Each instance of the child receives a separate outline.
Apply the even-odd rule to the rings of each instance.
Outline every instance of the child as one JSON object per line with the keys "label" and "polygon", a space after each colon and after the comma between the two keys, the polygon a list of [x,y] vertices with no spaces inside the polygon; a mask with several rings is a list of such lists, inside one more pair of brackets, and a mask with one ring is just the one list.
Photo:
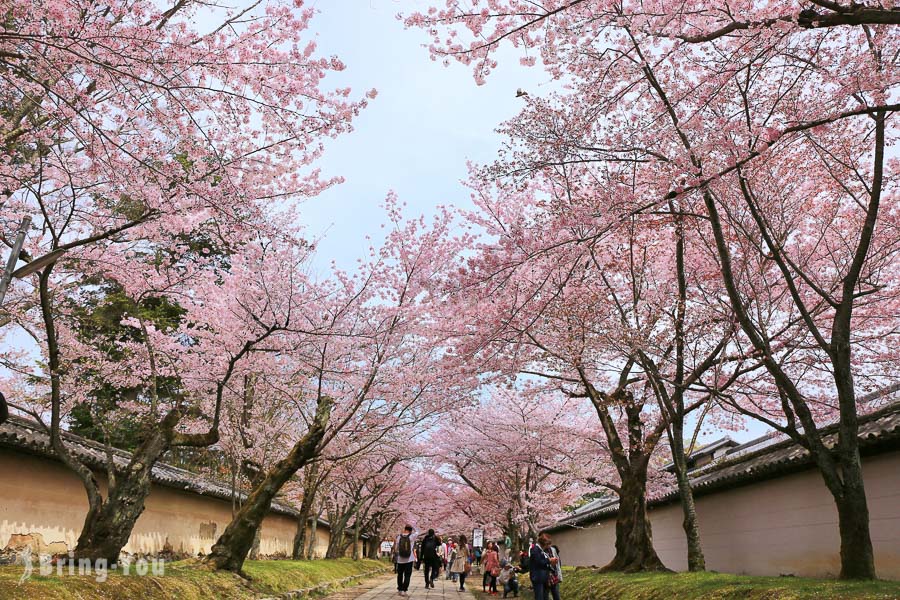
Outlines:
{"label": "child", "polygon": [[517,577],[516,571],[508,562],[503,565],[500,574],[498,578],[498,582],[503,585],[503,596],[505,599],[511,591],[515,597],[518,597],[519,587],[519,583]]}

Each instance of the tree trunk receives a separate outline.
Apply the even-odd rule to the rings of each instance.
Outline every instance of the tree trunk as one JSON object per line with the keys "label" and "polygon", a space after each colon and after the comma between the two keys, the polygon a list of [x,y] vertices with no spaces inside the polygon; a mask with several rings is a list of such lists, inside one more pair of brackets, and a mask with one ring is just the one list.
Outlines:
{"label": "tree trunk", "polygon": [[332,529],[331,529],[328,547],[326,551],[326,558],[331,559],[340,558],[344,555],[342,551],[344,542],[345,529],[342,523],[336,523],[332,521]]}
{"label": "tree trunk", "polygon": [[672,448],[673,462],[679,495],[683,513],[683,528],[686,535],[688,571],[697,572],[706,570],[705,559],[702,549],[699,527],[696,512],[693,493],[688,474],[687,459],[684,448],[683,427],[677,417],[672,424],[672,436],[669,442]]}
{"label": "tree trunk", "polygon": [[255,536],[275,497],[287,481],[292,477],[319,452],[319,444],[324,436],[330,414],[331,402],[320,400],[315,420],[310,429],[295,445],[287,456],[272,467],[246,500],[204,560],[215,568],[240,573]]}
{"label": "tree trunk", "polygon": [[[145,501],[151,490],[151,476],[152,468],[170,446],[165,431],[157,429],[138,447],[125,471],[116,474],[115,485],[111,485],[107,498],[102,503],[98,511],[89,511],[84,523],[74,551],[74,559],[87,559],[92,562],[99,559],[104,559],[110,564],[117,563],[120,552],[127,543],[133,529],[145,506]],[[163,420],[163,428],[180,417],[171,413]]]}
{"label": "tree trunk", "polygon": [[[851,469],[843,468],[845,479],[845,489],[843,497],[837,504],[841,542],[840,554],[841,560],[840,579],[874,579],[876,575],[873,548],[870,535],[869,516],[865,492],[862,482],[861,477],[857,480],[860,484],[851,486],[847,481],[847,471]],[[862,470],[856,469],[861,474]]]}
{"label": "tree trunk", "polygon": [[291,558],[294,560],[300,560],[304,558],[304,551],[307,537],[306,534],[306,529],[308,525],[308,519],[304,519],[302,515],[297,518],[297,527],[293,542],[292,553]]}
{"label": "tree trunk", "polygon": [[619,497],[619,504],[616,521],[616,539],[615,543],[616,553],[612,561],[602,568],[602,572],[615,571],[629,572],[648,571],[666,571],[653,546],[651,526],[646,507],[645,481],[634,476],[627,480],[623,480]]}
{"label": "tree trunk", "polygon": [[[836,451],[841,486],[839,490],[831,490],[837,505],[841,543],[840,553],[841,561],[841,579],[876,579],[873,545],[871,540],[869,516],[859,449],[859,428],[856,393],[853,380],[850,338],[850,317],[848,313],[844,319],[836,318],[831,334],[835,352],[832,361],[834,368],[833,376],[837,388],[840,410],[839,433]],[[876,132],[880,142],[876,152],[883,151],[884,123],[882,119]],[[845,289],[844,293],[851,296],[852,290]],[[880,174],[875,183],[880,187]],[[819,448],[819,452],[826,452],[826,448]],[[881,161],[875,161],[878,169]],[[828,479],[835,480],[833,475]]]}
{"label": "tree trunk", "polygon": [[506,534],[509,538],[511,543],[508,549],[508,556],[512,559],[517,556],[521,548],[520,542],[521,543],[519,527],[512,519],[511,511],[507,515],[508,521]]}
{"label": "tree trunk", "polygon": [[258,560],[259,556],[261,537],[261,527],[258,527],[255,532],[252,545],[249,554],[249,559],[254,560]]}
{"label": "tree trunk", "polygon": [[[298,526],[293,545],[292,557],[295,561],[303,558],[306,546],[307,532],[306,528],[310,521],[318,485],[319,468],[320,462],[316,461],[308,465],[304,487],[304,491],[298,518]],[[316,528],[314,524],[312,532]]]}
{"label": "tree trunk", "polygon": [[311,527],[308,546],[306,552],[306,557],[310,560],[314,558],[316,548],[318,541],[318,526],[322,513],[321,509],[315,516],[311,517]]}

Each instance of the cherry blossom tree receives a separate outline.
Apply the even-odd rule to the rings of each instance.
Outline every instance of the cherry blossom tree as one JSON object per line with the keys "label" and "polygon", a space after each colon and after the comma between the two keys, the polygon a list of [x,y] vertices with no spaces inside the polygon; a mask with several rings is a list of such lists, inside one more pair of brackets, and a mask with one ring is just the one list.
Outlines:
{"label": "cherry blossom tree", "polygon": [[[79,558],[116,560],[142,510],[150,488],[150,471],[163,454],[174,447],[206,447],[217,442],[223,407],[241,393],[231,385],[234,379],[240,381],[248,368],[261,369],[262,365],[253,365],[254,356],[264,343],[271,342],[290,321],[291,303],[296,301],[297,289],[279,287],[293,282],[307,255],[307,250],[277,252],[260,244],[254,252],[230,256],[230,272],[216,274],[217,284],[196,286],[198,277],[177,277],[169,270],[158,279],[148,278],[140,284],[141,293],[157,298],[178,298],[184,315],[176,327],[158,329],[138,315],[127,315],[123,322],[132,332],[131,340],[118,341],[118,360],[110,361],[108,356],[78,341],[65,326],[67,314],[54,314],[46,303],[42,305],[49,340],[60,340],[59,345],[50,344],[50,378],[37,377],[41,381],[32,415],[40,419],[39,411],[49,412],[51,423],[47,428],[55,453],[82,479],[90,506],[74,554]],[[104,380],[119,387],[139,390],[134,399],[121,402],[119,409],[136,416],[141,424],[140,442],[125,468],[115,465],[109,452],[106,497],[93,471],[70,451],[59,434],[64,414],[90,391],[93,380],[81,376],[87,367]],[[62,360],[61,346],[69,349],[77,360]],[[173,388],[169,394],[161,394],[162,381]],[[57,323],[63,325],[57,338]],[[106,416],[114,420],[118,412]]]}
{"label": "cherry blossom tree", "polygon": [[[607,568],[619,570],[656,570],[664,567],[652,547],[652,533],[646,511],[647,484],[651,471],[651,462],[668,423],[657,407],[648,380],[635,371],[637,353],[632,347],[616,348],[609,333],[619,325],[618,316],[606,290],[591,284],[591,265],[578,245],[557,243],[570,232],[545,226],[553,212],[531,211],[542,203],[529,193],[511,194],[485,208],[482,214],[471,217],[500,237],[496,243],[483,247],[460,276],[458,284],[459,351],[481,372],[501,374],[513,378],[522,375],[543,378],[569,397],[589,399],[603,429],[596,454],[610,462],[615,471],[591,479],[618,494],[616,557]],[[483,199],[485,207],[494,199]]]}
{"label": "cherry blossom tree", "polygon": [[[894,389],[895,378],[874,365],[884,365],[885,347],[871,341],[887,331],[872,319],[890,314],[895,292],[890,260],[893,255],[893,224],[894,172],[886,158],[894,142],[887,124],[896,110],[897,12],[877,5],[785,2],[744,6],[739,11],[720,3],[661,4],[649,11],[645,4],[560,1],[538,6],[512,0],[481,8],[478,4],[448,3],[447,8],[409,16],[406,24],[432,29],[431,53],[472,64],[479,80],[494,67],[493,51],[504,41],[524,49],[524,64],[535,64],[537,52],[551,75],[569,84],[573,92],[548,101],[529,99],[529,109],[544,107],[544,113],[519,122],[522,134],[544,143],[544,150],[511,155],[512,163],[553,166],[579,163],[614,172],[623,161],[635,165],[633,180],[639,184],[640,196],[602,203],[598,211],[612,223],[637,214],[664,210],[672,199],[686,219],[708,219],[712,254],[718,262],[721,280],[742,335],[740,347],[763,363],[771,386],[750,385],[731,406],[785,433],[810,452],[835,500],[840,525],[842,578],[872,578],[875,572],[859,458],[857,413],[867,407],[858,399],[857,386],[877,395]],[[820,426],[836,418],[840,425],[834,450],[823,441]]]}
{"label": "cherry blossom tree", "polygon": [[300,481],[297,489],[293,496],[295,503],[299,504],[299,512],[297,526],[297,531],[294,538],[292,552],[292,559],[297,560],[305,558],[310,560],[313,554],[316,525],[324,512],[324,508],[321,508],[321,500],[319,491],[331,472],[330,465],[323,466],[323,460],[314,460],[304,467],[301,474],[297,477]]}
{"label": "cherry blossom tree", "polygon": [[[315,44],[304,42],[312,11],[285,2],[258,2],[236,9],[204,4],[206,30],[195,25],[199,5],[181,1],[167,8],[148,0],[87,7],[63,2],[39,10],[7,1],[0,36],[3,88],[0,104],[0,134],[8,151],[0,169],[4,197],[0,217],[4,230],[21,214],[31,215],[34,224],[18,257],[26,283],[14,285],[7,322],[35,335],[45,357],[53,450],[86,484],[90,508],[75,555],[114,561],[143,506],[153,463],[170,446],[209,445],[217,440],[222,405],[231,398],[230,381],[252,349],[284,323],[264,320],[280,307],[253,304],[253,300],[219,289],[207,260],[185,250],[187,238],[205,236],[229,262],[240,263],[239,253],[249,252],[244,267],[232,264],[221,277],[252,288],[261,257],[252,244],[291,236],[291,201],[315,194],[339,180],[322,178],[311,165],[322,153],[321,140],[349,130],[349,121],[366,102],[348,100],[349,90],[321,91],[326,73],[343,68],[339,60],[315,57]],[[188,312],[181,327],[163,333],[137,315],[128,324],[141,331],[143,350],[130,349],[152,372],[143,382],[149,401],[149,431],[128,469],[115,474],[109,468],[110,494],[104,501],[90,470],[67,451],[60,434],[71,398],[63,395],[63,369],[83,351],[84,363],[99,358],[59,321],[62,295],[73,297],[92,284],[84,274],[116,281],[134,301],[171,294]],[[206,386],[200,394],[187,382],[182,399],[160,410],[156,374],[173,372],[198,373]],[[200,366],[186,359],[173,366],[167,362],[177,354],[190,355],[183,342],[211,332],[227,351],[200,359]],[[210,399],[206,435],[181,433],[177,426],[200,398]],[[214,308],[217,293],[238,303]],[[268,214],[274,201],[284,203],[279,215]],[[206,272],[207,280],[199,283],[194,271]],[[197,357],[208,346],[196,340]],[[10,246],[10,236],[4,231],[1,240]],[[147,369],[127,372],[137,378]]]}
{"label": "cherry blossom tree", "polygon": [[[255,533],[275,496],[300,469],[322,456],[340,457],[340,452],[359,454],[379,444],[394,428],[425,423],[448,403],[464,401],[473,377],[460,371],[444,345],[444,336],[434,326],[436,316],[429,285],[433,279],[442,278],[450,263],[446,258],[457,250],[459,241],[450,236],[451,213],[440,213],[429,226],[423,219],[402,221],[399,204],[392,196],[386,204],[392,227],[382,248],[372,251],[372,259],[352,275],[340,271],[318,285],[317,300],[300,309],[293,344],[282,352],[291,366],[290,384],[296,397],[298,427],[290,452],[270,467],[204,560],[216,568],[240,572]],[[337,438],[354,441],[348,449],[333,450]]]}
{"label": "cherry blossom tree", "polygon": [[503,533],[511,539],[513,553],[525,546],[528,538],[536,539],[541,526],[565,516],[565,509],[579,499],[588,489],[583,479],[584,444],[578,444],[580,432],[584,431],[584,421],[565,396],[525,388],[493,390],[478,406],[454,413],[434,432],[432,440],[460,440],[460,444],[434,444],[442,451],[432,458],[436,473],[446,473],[444,487],[454,490],[455,507],[464,506],[472,521]]}
{"label": "cherry blossom tree", "polygon": [[[376,532],[385,507],[392,507],[405,491],[411,471],[408,463],[416,458],[417,446],[409,443],[409,432],[396,428],[389,437],[368,451],[340,461],[331,469],[323,500],[331,530],[329,544],[326,554],[326,558],[339,558],[345,556],[350,545],[354,547],[354,558],[359,558],[360,537],[363,532]],[[346,534],[352,529],[352,536]]]}

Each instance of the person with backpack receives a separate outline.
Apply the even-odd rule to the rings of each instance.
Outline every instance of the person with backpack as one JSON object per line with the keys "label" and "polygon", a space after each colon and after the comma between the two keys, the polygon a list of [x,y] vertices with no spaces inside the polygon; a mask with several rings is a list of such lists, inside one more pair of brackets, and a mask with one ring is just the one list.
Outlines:
{"label": "person with backpack", "polygon": [[440,554],[441,541],[432,528],[428,532],[422,540],[420,547],[419,561],[424,565],[425,588],[434,588],[434,582],[437,578],[442,564]]}
{"label": "person with backpack", "polygon": [[397,569],[397,579],[398,595],[403,596],[408,596],[408,590],[412,574],[413,565],[415,561],[415,555],[414,548],[418,532],[414,532],[412,525],[407,524],[404,528],[404,532],[397,536],[395,543],[395,561]]}

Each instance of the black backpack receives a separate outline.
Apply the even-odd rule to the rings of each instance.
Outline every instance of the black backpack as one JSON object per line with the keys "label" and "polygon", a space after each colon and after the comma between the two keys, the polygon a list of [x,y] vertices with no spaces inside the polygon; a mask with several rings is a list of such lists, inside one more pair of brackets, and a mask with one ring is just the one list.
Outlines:
{"label": "black backpack", "polygon": [[521,556],[520,563],[520,571],[523,573],[528,573],[530,569],[530,555],[526,553]]}
{"label": "black backpack", "polygon": [[437,547],[438,545],[436,536],[432,536],[427,538],[423,541],[422,548],[422,558],[433,559],[437,557]]}
{"label": "black backpack", "polygon": [[399,540],[398,551],[398,556],[402,558],[407,558],[411,556],[412,552],[412,547],[410,537],[409,535],[401,535]]}

